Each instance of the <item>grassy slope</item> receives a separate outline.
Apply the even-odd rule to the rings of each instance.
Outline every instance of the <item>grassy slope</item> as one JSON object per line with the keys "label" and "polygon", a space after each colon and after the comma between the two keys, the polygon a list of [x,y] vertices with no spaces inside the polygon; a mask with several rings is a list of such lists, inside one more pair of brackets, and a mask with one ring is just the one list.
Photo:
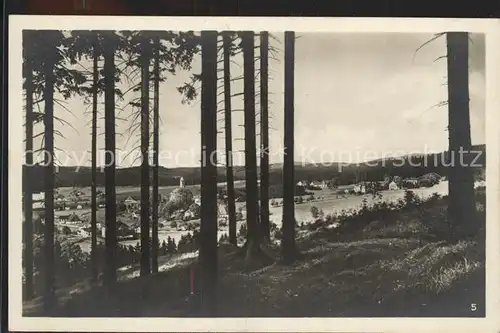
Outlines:
{"label": "grassy slope", "polygon": [[[461,241],[455,244],[447,244],[433,236],[422,222],[422,216],[441,216],[447,204],[442,199],[425,208],[412,208],[399,212],[384,213],[383,220],[367,221],[363,219],[350,221],[349,233],[324,227],[314,230],[305,229],[300,231],[298,243],[303,256],[295,265],[287,267],[278,263],[250,272],[244,272],[241,258],[234,255],[234,250],[228,245],[220,247],[220,268],[219,315],[255,317],[292,316],[308,317],[315,316],[375,317],[386,316],[484,316],[484,242],[475,240]],[[189,266],[195,265],[192,259],[176,267],[146,279],[136,279],[120,282],[118,296],[106,297],[104,291],[99,289],[76,295],[62,306],[58,313],[62,316],[172,316],[195,316],[199,314],[197,296],[189,297]],[[471,303],[477,304],[477,311],[470,311]],[[30,313],[34,316],[37,311],[35,306]],[[279,249],[274,248],[275,255]]]}

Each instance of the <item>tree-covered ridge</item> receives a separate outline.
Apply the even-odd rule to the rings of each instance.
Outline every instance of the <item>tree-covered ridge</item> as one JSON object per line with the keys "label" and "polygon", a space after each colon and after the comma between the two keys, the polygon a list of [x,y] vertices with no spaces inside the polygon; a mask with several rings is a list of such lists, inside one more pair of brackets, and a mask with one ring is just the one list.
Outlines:
{"label": "tree-covered ridge", "polygon": [[[327,163],[323,166],[310,163],[296,163],[295,172],[297,180],[319,181],[337,178],[340,186],[350,184],[356,179],[356,174],[366,175],[366,180],[372,181],[383,180],[385,175],[394,176],[400,176],[404,178],[417,178],[425,174],[434,172],[447,177],[446,159],[442,154],[446,157],[446,152],[438,154],[431,154],[426,157],[428,162],[426,168],[424,164],[425,158],[412,156],[411,160],[414,165],[422,164],[422,167],[408,165],[407,163],[400,167],[401,159],[391,160],[376,160],[358,164],[350,163]],[[160,186],[177,186],[181,176],[191,185],[200,184],[200,178],[199,167],[167,168],[160,166],[160,173],[159,182]],[[89,167],[60,166],[55,183],[62,187],[71,186],[90,186],[90,175],[91,171]],[[116,186],[140,186],[140,172],[138,167],[117,168]],[[282,164],[270,164],[270,185],[280,185],[282,181]],[[486,145],[475,145],[471,150],[481,152],[475,164],[483,166],[478,168],[477,174],[484,172],[486,157]],[[234,166],[234,181],[240,181],[245,179],[244,166]],[[218,179],[221,183],[226,181],[226,174],[225,167],[218,167]],[[39,190],[42,185],[39,177],[35,177],[34,186]],[[98,173],[98,183],[101,187],[104,183],[104,174]],[[35,167],[35,174],[42,172],[43,166]],[[435,159],[439,162],[434,164]]]}

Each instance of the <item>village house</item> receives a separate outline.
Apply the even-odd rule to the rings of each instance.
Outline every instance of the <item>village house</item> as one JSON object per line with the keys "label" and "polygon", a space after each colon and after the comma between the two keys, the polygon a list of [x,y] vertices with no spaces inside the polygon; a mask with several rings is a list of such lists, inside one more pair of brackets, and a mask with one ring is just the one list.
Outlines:
{"label": "village house", "polygon": [[309,184],[310,189],[311,188],[316,189],[322,189],[323,187],[323,183],[319,181],[314,181]]}
{"label": "village house", "polygon": [[188,210],[186,211],[185,211],[183,216],[183,220],[190,220],[195,218],[195,215],[193,211],[189,210]]}
{"label": "village house", "polygon": [[[133,235],[134,231],[135,231],[133,227],[128,227],[130,226],[120,221],[118,221],[117,224],[117,236],[120,237],[124,237],[128,236]],[[140,230],[140,228],[138,229]],[[138,232],[140,233],[140,231]]]}
{"label": "village house", "polygon": [[359,194],[365,194],[366,192],[366,188],[365,184],[356,184],[353,189],[354,193]]}
{"label": "village house", "polygon": [[389,183],[388,189],[391,190],[398,190],[399,188],[396,182],[394,181],[393,181]]}
{"label": "village house", "polygon": [[192,199],[194,199],[194,203],[199,206],[201,206],[201,196],[196,196]]}
{"label": "village house", "polygon": [[133,197],[129,196],[123,202],[126,208],[127,212],[132,212],[140,208],[140,203],[132,198]]}
{"label": "village house", "polygon": [[403,187],[408,188],[415,188],[419,187],[419,183],[418,179],[414,178],[406,178],[408,179],[404,179],[402,182]]}
{"label": "village house", "polygon": [[68,223],[68,222],[70,219],[71,215],[60,215],[56,217],[56,220],[60,222],[58,223],[64,224]]}
{"label": "village house", "polygon": [[388,188],[388,186],[389,182],[383,181],[377,181],[376,184],[377,184],[379,189],[383,190],[387,190]]}
{"label": "village house", "polygon": [[82,237],[90,237],[91,233],[91,229],[89,228],[82,228],[78,229],[78,235]]}
{"label": "village house", "polygon": [[218,203],[218,221],[221,222],[227,222],[228,218],[227,206],[223,203]]}
{"label": "village house", "polygon": [[56,200],[57,202],[61,202],[65,201],[65,197],[62,195],[57,195]]}
{"label": "village house", "polygon": [[483,180],[476,182],[474,186],[476,188],[480,187],[484,187],[486,186],[486,182]]}
{"label": "village house", "polygon": [[71,214],[68,219],[66,223],[69,224],[78,224],[82,223],[81,217],[76,214]]}
{"label": "village house", "polygon": [[[136,224],[135,224],[130,227],[126,224],[122,222],[118,221],[117,224],[117,235],[120,239],[127,236],[131,236],[134,232],[139,233],[140,233],[140,225]],[[101,231],[101,235],[104,239],[106,235],[106,226],[102,224]]]}
{"label": "village house", "polygon": [[45,204],[44,202],[45,198],[45,194],[44,192],[40,192],[38,193],[33,193],[32,196],[32,207],[33,211],[39,211],[44,209],[45,208]]}
{"label": "village house", "polygon": [[60,211],[64,211],[66,206],[65,203],[66,202],[58,201],[57,201],[54,206],[55,210]]}
{"label": "village house", "polygon": [[32,196],[32,201],[35,202],[40,202],[45,200],[45,194],[44,192],[40,192],[38,193],[33,193]]}
{"label": "village house", "polygon": [[408,178],[403,181],[405,182],[410,183],[414,185],[417,185],[418,183],[418,179],[414,178]]}
{"label": "village house", "polygon": [[84,192],[83,192],[79,190],[78,189],[75,193],[75,196],[79,197],[84,195]]}
{"label": "village house", "polygon": [[45,206],[44,202],[42,201],[40,202],[33,202],[33,211],[37,211],[44,210]]}
{"label": "village house", "polygon": [[65,203],[65,210],[67,207],[67,210],[73,209],[77,209],[78,205],[78,203],[74,201],[69,202]]}

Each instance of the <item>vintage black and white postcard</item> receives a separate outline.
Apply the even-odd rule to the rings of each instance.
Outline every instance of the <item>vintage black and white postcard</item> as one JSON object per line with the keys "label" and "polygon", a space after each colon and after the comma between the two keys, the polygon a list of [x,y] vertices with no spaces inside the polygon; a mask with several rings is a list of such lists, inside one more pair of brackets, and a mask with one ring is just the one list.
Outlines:
{"label": "vintage black and white postcard", "polygon": [[496,21],[465,19],[404,19],[149,17],[12,16],[9,25],[9,326],[12,331],[118,331],[122,332],[199,331],[327,331],[498,332],[500,324],[495,315],[499,309],[498,277],[500,178],[500,84],[500,32]]}

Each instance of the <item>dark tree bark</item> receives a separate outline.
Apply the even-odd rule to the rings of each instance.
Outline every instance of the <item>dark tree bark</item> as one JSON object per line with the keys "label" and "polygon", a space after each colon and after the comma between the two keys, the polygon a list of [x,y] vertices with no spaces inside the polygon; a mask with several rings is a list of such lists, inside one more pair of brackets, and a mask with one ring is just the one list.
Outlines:
{"label": "dark tree bark", "polygon": [[115,186],[116,176],[116,162],[115,158],[116,154],[115,103],[115,48],[111,41],[105,41],[104,46],[104,70],[105,92],[105,148],[106,152],[105,163],[105,200],[106,204],[105,213],[106,222],[105,233],[105,251],[106,255],[105,266],[104,282],[109,291],[113,291],[116,284],[116,258],[117,236],[116,211],[116,190]]}
{"label": "dark tree bark", "polygon": [[232,123],[231,96],[230,55],[231,37],[228,32],[223,32],[223,60],[224,92],[225,124],[225,139],[226,161],[227,198],[228,202],[228,206],[229,242],[236,246],[237,244],[237,234],[234,183],[232,145]]}
{"label": "dark tree bark", "polygon": [[31,182],[31,173],[33,161],[33,73],[32,64],[28,54],[29,50],[25,42],[23,49],[25,53],[24,58],[24,69],[26,100],[26,140],[25,153],[26,165],[24,169],[23,185],[24,189],[23,200],[24,198],[24,256],[25,280],[24,299],[28,300],[34,298],[33,281],[33,206]]}
{"label": "dark tree bark", "polygon": [[456,235],[449,235],[454,238],[461,234],[474,235],[477,231],[477,220],[475,216],[474,186],[473,171],[470,165],[472,161],[470,152],[471,148],[470,116],[469,105],[469,84],[468,61],[468,32],[449,32],[447,36],[447,62],[448,82],[449,130],[449,152],[451,160],[449,170],[449,215],[453,224],[452,229],[456,231]]}
{"label": "dark tree bark", "polygon": [[260,94],[261,102],[260,100],[261,111],[260,122],[261,128],[260,132],[261,144],[261,157],[260,170],[260,217],[262,233],[263,238],[268,240],[270,239],[269,202],[269,127],[268,104],[268,63],[269,41],[268,32],[261,32],[260,37]]}
{"label": "dark tree bark", "polygon": [[141,171],[141,250],[140,273],[141,276],[145,276],[150,274],[150,255],[149,251],[150,247],[149,240],[149,206],[149,158],[148,154],[149,146],[149,85],[150,45],[146,43],[142,47],[141,63],[142,79],[141,104],[141,154],[142,158]]}
{"label": "dark tree bark", "polygon": [[50,56],[46,60],[44,67],[45,85],[43,94],[45,105],[44,115],[45,135],[44,139],[45,143],[45,175],[44,179],[45,201],[45,225],[44,229],[45,255],[45,279],[44,300],[45,310],[47,315],[51,315],[56,303],[55,294],[55,267],[54,244],[55,227],[54,222],[54,189],[55,185],[54,164],[54,85],[55,81],[54,64]]}
{"label": "dark tree bark", "polygon": [[218,264],[217,251],[217,175],[216,156],[217,130],[216,123],[217,97],[217,31],[203,31],[201,35],[202,45],[202,79],[201,102],[201,142],[202,150],[201,183],[201,215],[200,240],[200,261],[202,273],[202,308],[206,316],[215,316],[216,312],[217,278],[217,268]]}
{"label": "dark tree bark", "polygon": [[158,191],[159,181],[159,109],[159,86],[160,78],[159,55],[160,40],[157,36],[155,40],[154,67],[154,86],[153,115],[153,169],[152,212],[152,273],[158,273],[158,249],[159,245],[158,234],[158,215],[159,195]]}
{"label": "dark tree bark", "polygon": [[97,284],[98,280],[97,248],[97,164],[97,121],[98,113],[97,115],[98,95],[98,83],[99,73],[98,62],[99,56],[97,36],[93,49],[93,75],[92,110],[92,122],[91,155],[92,182],[91,187],[91,279],[93,284]]}
{"label": "dark tree bark", "polygon": [[295,218],[294,195],[295,188],[294,171],[294,63],[295,41],[295,36],[294,32],[287,31],[285,34],[285,86],[284,91],[285,95],[284,102],[284,111],[285,115],[284,124],[284,142],[285,152],[284,156],[283,177],[283,222],[282,253],[283,261],[288,264],[292,263],[296,258],[295,233]]}
{"label": "dark tree bark", "polygon": [[247,257],[250,257],[259,250],[258,211],[257,165],[256,148],[256,124],[255,101],[255,88],[254,33],[246,31],[241,33],[244,63],[244,117],[245,149],[245,170],[247,225]]}

